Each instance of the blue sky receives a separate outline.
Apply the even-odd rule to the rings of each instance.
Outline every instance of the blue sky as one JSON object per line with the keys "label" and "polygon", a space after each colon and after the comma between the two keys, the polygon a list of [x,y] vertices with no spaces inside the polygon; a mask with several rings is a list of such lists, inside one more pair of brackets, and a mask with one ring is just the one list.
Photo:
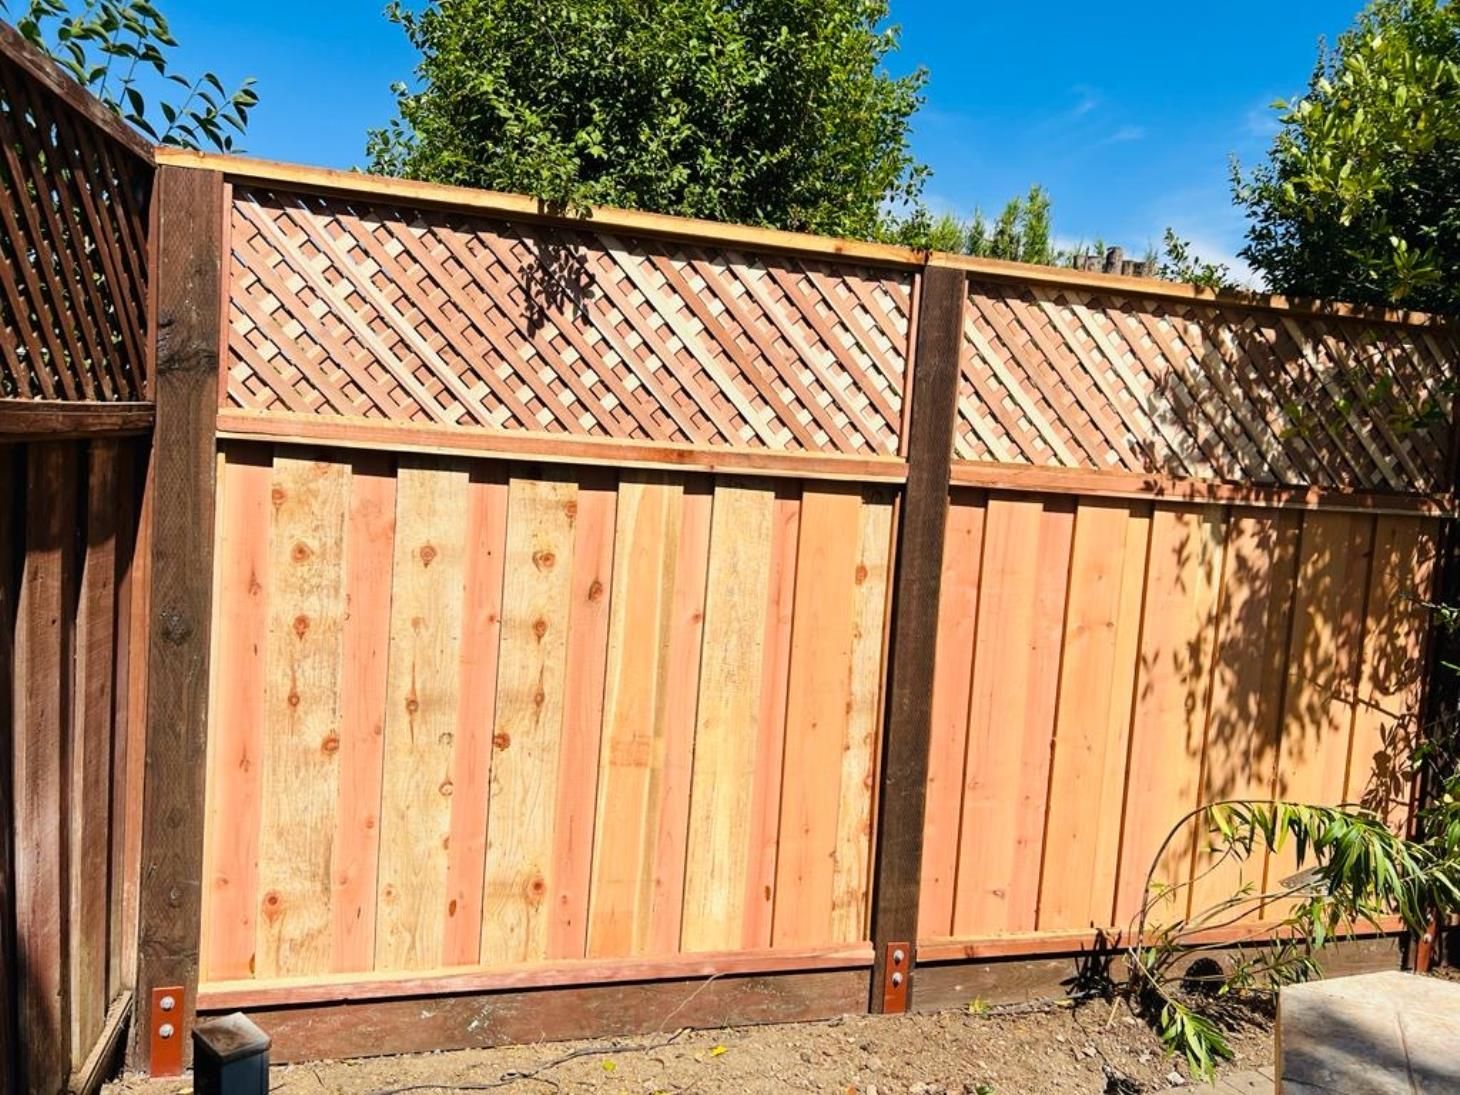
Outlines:
{"label": "blue sky", "polygon": [[[1227,162],[1232,153],[1249,163],[1261,157],[1273,133],[1271,100],[1303,90],[1321,34],[1333,38],[1350,24],[1360,0],[1299,0],[1295,4],[1230,0],[1222,4],[1127,3],[1119,5],[1053,0],[1042,3],[961,3],[954,0],[892,0],[893,19],[903,27],[902,51],[891,60],[898,73],[921,64],[931,70],[926,104],[915,122],[914,151],[935,170],[925,195],[932,206],[965,214],[976,205],[994,209],[1036,181],[1052,193],[1056,234],[1067,242],[1098,236],[1140,252],[1171,224],[1207,257],[1229,258],[1241,244],[1242,219],[1230,203]],[[167,0],[163,5],[182,44],[178,64],[188,71],[211,66],[229,82],[255,74],[261,99],[245,147],[256,156],[340,167],[362,164],[364,132],[392,116],[391,81],[410,78],[414,57],[401,32],[382,17],[383,0],[253,0],[248,5],[206,0]]]}

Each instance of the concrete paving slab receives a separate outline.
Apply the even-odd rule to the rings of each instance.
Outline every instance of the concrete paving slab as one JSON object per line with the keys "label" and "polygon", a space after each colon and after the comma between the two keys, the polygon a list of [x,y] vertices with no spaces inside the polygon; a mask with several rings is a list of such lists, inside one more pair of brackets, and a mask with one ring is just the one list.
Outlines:
{"label": "concrete paving slab", "polygon": [[1277,1029],[1277,1058],[1281,1079],[1279,1095],[1447,1095],[1460,1091],[1460,1056],[1454,1049],[1460,1042],[1460,984],[1398,972],[1387,972],[1286,987],[1280,995]]}

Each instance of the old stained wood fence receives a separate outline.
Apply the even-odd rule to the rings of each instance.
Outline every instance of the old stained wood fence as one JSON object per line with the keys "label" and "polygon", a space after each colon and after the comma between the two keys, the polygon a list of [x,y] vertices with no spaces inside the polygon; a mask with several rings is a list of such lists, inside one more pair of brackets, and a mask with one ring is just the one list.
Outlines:
{"label": "old stained wood fence", "polygon": [[[1174,284],[996,263],[617,211],[555,218],[524,198],[119,144],[114,123],[6,34],[4,194],[2,468],[13,489],[0,512],[13,765],[13,922],[23,961],[14,1015],[0,993],[0,1047],[19,1036],[29,1088],[54,1091],[107,1036],[96,1008],[137,996],[133,1062],[149,1064],[157,991],[182,989],[183,1016],[244,1008],[274,1035],[276,1059],[352,1055],[753,1019],[802,1018],[899,1004],[883,992],[889,952],[900,948],[921,966],[1085,951],[1127,930],[1161,840],[1187,810],[1230,796],[1364,802],[1403,822],[1412,795],[1403,764],[1423,706],[1431,600],[1454,490],[1454,328],[1430,317],[1207,294]],[[1196,828],[1173,841],[1155,872],[1191,909],[1238,884],[1291,874],[1286,858],[1211,871]],[[86,973],[95,953],[104,899],[108,973]],[[114,436],[151,429],[151,448]]]}

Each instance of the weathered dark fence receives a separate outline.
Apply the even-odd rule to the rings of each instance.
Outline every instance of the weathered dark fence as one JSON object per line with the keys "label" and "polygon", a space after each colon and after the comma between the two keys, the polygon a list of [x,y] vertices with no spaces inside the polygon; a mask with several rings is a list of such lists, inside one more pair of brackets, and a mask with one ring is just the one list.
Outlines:
{"label": "weathered dark fence", "polygon": [[0,809],[0,1091],[94,1090],[110,1068],[130,1007],[135,962],[140,834],[141,687],[145,668],[139,641],[145,625],[145,577],[138,549],[142,499],[148,464],[147,227],[152,169],[150,148],[0,23]]}

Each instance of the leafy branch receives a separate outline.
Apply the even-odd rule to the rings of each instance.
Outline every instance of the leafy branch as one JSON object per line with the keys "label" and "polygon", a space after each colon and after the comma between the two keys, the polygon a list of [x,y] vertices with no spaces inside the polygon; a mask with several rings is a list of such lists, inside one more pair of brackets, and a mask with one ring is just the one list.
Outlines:
{"label": "leafy branch", "polygon": [[[88,91],[153,140],[168,146],[198,149],[206,145],[223,152],[235,152],[234,135],[244,135],[250,112],[258,101],[253,78],[245,79],[230,93],[212,71],[190,79],[172,70],[169,58],[178,45],[163,14],[147,0],[83,0],[75,9],[65,0],[28,0],[16,23],[18,32],[48,54]],[[150,103],[146,93],[156,81],[184,89],[181,99],[157,97]],[[10,12],[9,0],[0,0],[0,11]]]}

